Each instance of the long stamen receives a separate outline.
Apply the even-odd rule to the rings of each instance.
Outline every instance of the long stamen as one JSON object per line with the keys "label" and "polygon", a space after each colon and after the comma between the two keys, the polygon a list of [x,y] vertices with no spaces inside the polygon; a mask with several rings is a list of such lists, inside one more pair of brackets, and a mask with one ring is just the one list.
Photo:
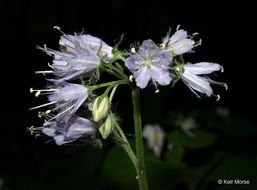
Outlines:
{"label": "long stamen", "polygon": [[30,91],[31,93],[35,91],[48,92],[52,92],[58,90],[56,89],[35,89],[31,88]]}
{"label": "long stamen", "polygon": [[60,113],[48,120],[48,122],[53,120],[58,117],[59,117],[63,116],[61,115],[68,111],[74,107],[74,105],[70,107]]}
{"label": "long stamen", "polygon": [[36,71],[35,74],[44,74],[53,73],[53,71]]}
{"label": "long stamen", "polygon": [[41,105],[34,107],[33,107],[28,110],[32,110],[36,109],[50,105],[57,103],[57,101],[52,101],[54,102],[51,102]]}

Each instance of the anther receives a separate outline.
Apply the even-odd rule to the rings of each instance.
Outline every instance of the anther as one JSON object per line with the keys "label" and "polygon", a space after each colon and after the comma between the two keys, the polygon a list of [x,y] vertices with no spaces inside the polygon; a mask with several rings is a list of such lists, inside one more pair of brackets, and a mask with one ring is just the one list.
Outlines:
{"label": "anther", "polygon": [[52,68],[53,69],[54,69],[52,65],[48,62],[48,67]]}
{"label": "anther", "polygon": [[130,75],[129,78],[130,81],[133,82],[133,75]]}
{"label": "anther", "polygon": [[59,44],[60,45],[64,46],[65,45],[64,42],[60,41]]}
{"label": "anther", "polygon": [[42,113],[40,110],[38,113],[38,117],[41,118],[42,118],[41,112]]}
{"label": "anther", "polygon": [[161,44],[160,45],[161,49],[165,48],[165,44],[163,43]]}
{"label": "anther", "polygon": [[155,91],[156,94],[160,92],[160,90],[158,89],[156,90]]}
{"label": "anther", "polygon": [[137,175],[136,177],[137,181],[139,179],[139,175]]}
{"label": "anther", "polygon": [[40,95],[41,91],[40,90],[35,93],[35,97],[38,97]]}
{"label": "anther", "polygon": [[71,49],[69,48],[66,49],[67,53],[71,53]]}
{"label": "anther", "polygon": [[60,29],[60,27],[58,26],[54,26],[53,29],[61,30]]}
{"label": "anther", "polygon": [[221,72],[224,72],[224,67],[223,66],[219,66],[221,67]]}
{"label": "anther", "polygon": [[49,114],[51,111],[52,110],[47,110],[45,113],[45,114]]}
{"label": "anther", "polygon": [[193,33],[192,36],[195,36],[200,34],[197,32]]}
{"label": "anther", "polygon": [[216,101],[219,101],[220,99],[220,95],[217,95],[217,97]]}
{"label": "anther", "polygon": [[35,138],[40,137],[40,134],[36,134],[35,137]]}
{"label": "anther", "polygon": [[178,31],[181,25],[180,24],[176,27],[176,31]]}
{"label": "anther", "polygon": [[136,53],[136,51],[134,47],[132,48],[131,49],[131,53]]}
{"label": "anther", "polygon": [[225,82],[224,86],[226,90],[228,90],[228,86]]}
{"label": "anther", "polygon": [[51,57],[52,57],[54,56],[50,53],[47,53],[45,54]]}
{"label": "anther", "polygon": [[44,44],[44,49],[47,50],[47,44]]}
{"label": "anther", "polygon": [[200,39],[195,46],[196,47],[202,45],[202,39],[200,37]]}
{"label": "anther", "polygon": [[33,88],[30,88],[30,93],[33,93],[34,89],[33,91]]}

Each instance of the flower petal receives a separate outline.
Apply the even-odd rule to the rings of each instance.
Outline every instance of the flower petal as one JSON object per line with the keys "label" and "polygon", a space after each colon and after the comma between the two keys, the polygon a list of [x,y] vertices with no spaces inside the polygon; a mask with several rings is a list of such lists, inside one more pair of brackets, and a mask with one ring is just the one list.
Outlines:
{"label": "flower petal", "polygon": [[149,81],[150,77],[149,71],[148,71],[147,67],[142,67],[137,71],[135,72],[134,77],[135,75],[136,85],[142,89],[146,87]]}
{"label": "flower petal", "polygon": [[188,64],[184,65],[184,69],[191,73],[199,75],[204,74],[209,74],[213,72],[213,71],[217,71],[221,69],[220,65],[216,63],[204,62],[201,62],[193,64]]}
{"label": "flower petal", "polygon": [[147,59],[151,57],[158,48],[156,44],[150,39],[148,40],[143,41],[143,42],[138,51],[138,54],[144,58]]}
{"label": "flower petal", "polygon": [[142,58],[138,55],[132,55],[128,57],[125,62],[125,65],[128,69],[134,71],[132,70],[136,70],[140,68],[140,67],[143,63],[143,62]]}
{"label": "flower petal", "polygon": [[65,136],[69,138],[78,138],[84,135],[90,135],[94,133],[95,131],[95,124],[92,122],[84,118],[80,117],[74,117],[72,120],[72,122],[69,127]]}
{"label": "flower petal", "polygon": [[181,78],[186,85],[198,96],[195,92],[194,90],[198,91],[205,94],[210,97],[211,96],[213,92],[211,87],[208,81],[201,77],[191,73],[186,70],[185,70]]}
{"label": "flower petal", "polygon": [[[177,42],[179,40],[183,39],[187,37],[187,32],[185,30],[181,29],[177,31],[169,38],[169,44],[171,44]],[[165,41],[164,43],[166,43]]]}
{"label": "flower petal", "polygon": [[169,85],[172,80],[172,77],[171,79],[170,74],[168,70],[163,69],[160,67],[155,66],[151,66],[150,70],[151,76],[154,81],[156,81],[161,85],[166,86],[164,85]]}
{"label": "flower petal", "polygon": [[174,43],[172,43],[169,45],[167,50],[173,52],[174,52],[175,55],[179,55],[183,54],[187,52],[190,52],[194,46],[194,41],[190,39],[185,38],[180,40],[179,40]]}

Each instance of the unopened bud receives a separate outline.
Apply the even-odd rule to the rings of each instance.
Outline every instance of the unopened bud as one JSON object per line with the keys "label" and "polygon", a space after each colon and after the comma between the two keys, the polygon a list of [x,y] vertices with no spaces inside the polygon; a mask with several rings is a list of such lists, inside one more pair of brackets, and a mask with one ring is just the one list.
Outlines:
{"label": "unopened bud", "polygon": [[100,96],[94,101],[93,110],[93,117],[95,122],[97,122],[104,118],[108,112],[109,108],[109,100],[107,96],[104,97]]}
{"label": "unopened bud", "polygon": [[101,125],[100,124],[99,131],[102,136],[104,140],[105,139],[111,134],[111,133],[113,129],[113,123],[112,118],[109,114],[107,117]]}

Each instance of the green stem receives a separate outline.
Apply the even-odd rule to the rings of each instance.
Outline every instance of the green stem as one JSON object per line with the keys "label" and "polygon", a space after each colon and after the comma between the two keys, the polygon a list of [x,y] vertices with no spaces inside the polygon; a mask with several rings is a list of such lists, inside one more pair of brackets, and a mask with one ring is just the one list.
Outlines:
{"label": "green stem", "polygon": [[[115,71],[116,72],[125,79],[129,79],[128,78],[123,72],[124,71],[122,71],[116,67],[110,64],[102,63],[102,65],[111,69]],[[124,60],[125,62],[125,59]]]}
{"label": "green stem", "polygon": [[123,84],[127,84],[130,82],[127,80],[117,80],[119,81],[114,81],[100,84],[92,86],[86,86],[88,90],[92,91],[96,89],[108,86],[112,86],[111,85],[113,86]]}
{"label": "green stem", "polygon": [[113,71],[103,67],[101,67],[100,70],[107,72],[115,76],[120,79],[124,79],[124,77],[117,73]]}
{"label": "green stem", "polygon": [[[120,145],[126,152],[131,160],[136,170],[136,172],[138,172],[137,169],[138,168],[137,164],[138,162],[136,157],[127,139],[119,125],[118,125],[116,121],[115,120],[116,129],[119,131],[114,130],[114,135],[116,139],[117,139],[121,138],[120,143],[117,143],[117,140],[115,142]],[[119,132],[119,134],[117,133]]]}
{"label": "green stem", "polygon": [[139,189],[142,190],[148,190],[148,186],[146,176],[145,166],[144,159],[143,145],[142,134],[141,113],[140,115],[140,89],[137,87],[132,87],[132,96],[133,102],[134,120],[135,133],[136,143],[136,153],[138,161],[138,171]]}

